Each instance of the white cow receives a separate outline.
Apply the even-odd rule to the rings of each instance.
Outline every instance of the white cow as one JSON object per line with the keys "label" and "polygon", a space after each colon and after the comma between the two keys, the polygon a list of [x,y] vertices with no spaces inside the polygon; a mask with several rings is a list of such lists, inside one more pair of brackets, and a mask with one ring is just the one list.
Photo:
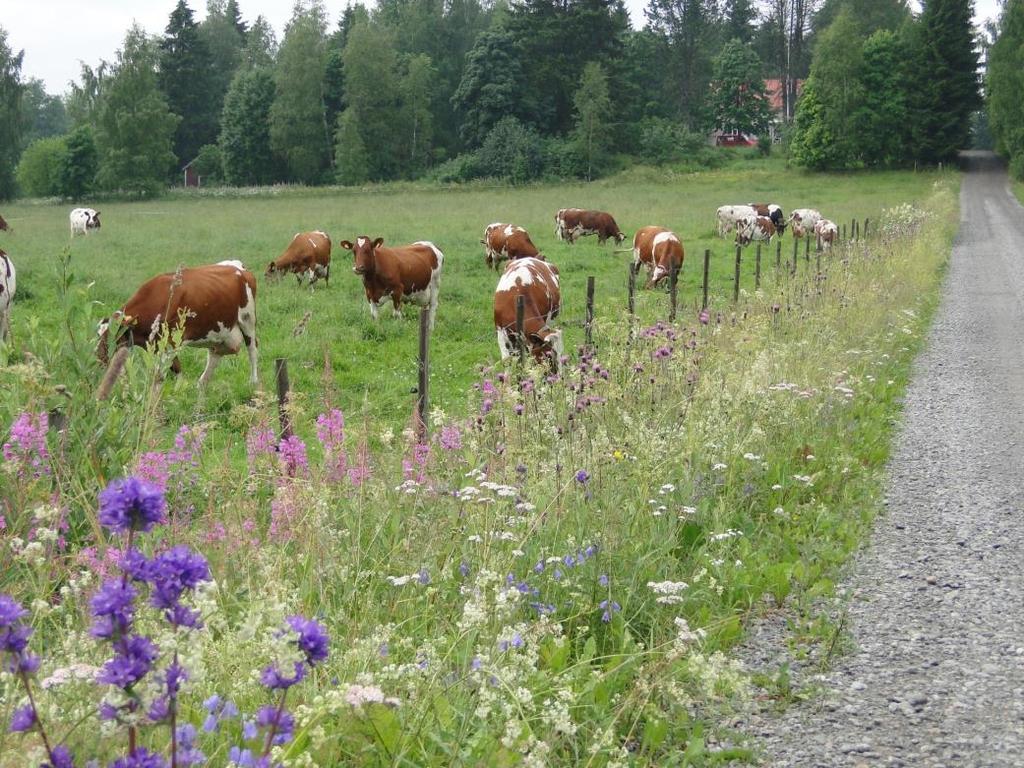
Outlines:
{"label": "white cow", "polygon": [[822,247],[826,250],[830,249],[834,243],[838,240],[838,226],[833,222],[827,219],[822,218],[817,221],[814,227],[814,231],[816,235],[818,246]]}
{"label": "white cow", "polygon": [[10,336],[10,312],[16,287],[16,275],[13,261],[0,249],[0,341],[7,341]]}
{"label": "white cow", "polygon": [[737,221],[744,218],[753,218],[757,216],[756,210],[751,205],[726,205],[718,208],[716,214],[718,236],[723,237],[735,229]]}
{"label": "white cow", "polygon": [[792,211],[789,221],[793,229],[793,236],[798,239],[807,234],[815,232],[815,227],[819,220],[823,218],[820,212],[814,209],[796,209]]}
{"label": "white cow", "polygon": [[77,234],[87,234],[90,229],[99,229],[101,225],[99,218],[99,212],[90,208],[77,208],[72,210],[69,217],[71,234],[73,236]]}

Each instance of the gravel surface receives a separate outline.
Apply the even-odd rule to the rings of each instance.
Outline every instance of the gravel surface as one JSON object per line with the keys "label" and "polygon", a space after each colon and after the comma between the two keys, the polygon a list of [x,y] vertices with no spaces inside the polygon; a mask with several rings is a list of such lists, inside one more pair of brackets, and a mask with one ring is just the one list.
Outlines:
{"label": "gravel surface", "polygon": [[[969,153],[961,194],[961,222],[940,307],[908,389],[903,424],[891,465],[888,514],[879,518],[869,544],[858,557],[845,588],[852,594],[846,623],[855,645],[816,681],[824,694],[789,706],[782,715],[758,711],[735,724],[755,738],[763,751],[764,765],[830,768],[844,766],[973,767],[1024,766],[1024,363],[1024,209],[1011,194],[1003,167],[988,153]],[[772,672],[785,660],[784,628],[769,621],[755,627],[746,654],[750,665]]]}

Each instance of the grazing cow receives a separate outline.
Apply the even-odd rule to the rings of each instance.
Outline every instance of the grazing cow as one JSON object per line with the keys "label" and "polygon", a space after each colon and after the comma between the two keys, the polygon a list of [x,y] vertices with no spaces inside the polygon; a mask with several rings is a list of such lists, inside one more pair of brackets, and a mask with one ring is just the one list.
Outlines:
{"label": "grazing cow", "polygon": [[614,238],[616,244],[621,244],[625,239],[625,234],[621,232],[613,217],[608,213],[600,211],[574,208],[559,209],[555,217],[555,233],[558,238],[571,244],[579,237],[589,235],[597,235],[599,243],[603,245],[609,238]]}
{"label": "grazing cow", "polygon": [[382,247],[383,239],[379,237],[371,241],[367,236],[359,236],[354,244],[346,240],[339,243],[340,247],[354,252],[354,273],[362,277],[366,297],[374,320],[378,319],[378,306],[390,297],[393,303],[393,315],[401,318],[401,301],[410,302],[429,309],[430,328],[434,327],[439,291],[440,274],[443,266],[444,255],[435,245],[427,241],[418,241],[410,245],[391,248]]}
{"label": "grazing cow", "polygon": [[776,204],[756,203],[750,203],[749,206],[754,209],[759,216],[765,216],[770,218],[778,234],[781,235],[784,231],[786,227],[786,221],[781,206]]}
{"label": "grazing cow", "polygon": [[14,232],[10,226],[2,216],[0,216],[0,231]]}
{"label": "grazing cow", "polygon": [[89,230],[100,228],[99,212],[89,208],[76,208],[71,211],[70,216],[70,228],[72,236],[79,234],[88,234]]}
{"label": "grazing cow", "polygon": [[[112,319],[121,325],[116,341],[117,346],[145,345],[162,334],[164,327],[169,327],[174,338],[180,330],[182,345],[202,347],[208,350],[207,364],[198,382],[201,388],[207,384],[222,356],[237,353],[243,345],[247,348],[251,368],[250,383],[257,384],[256,285],[255,276],[236,260],[228,260],[213,265],[181,269],[177,272],[158,275],[144,283]],[[100,323],[100,337],[97,354],[103,364],[107,364],[109,320]],[[180,373],[180,364],[176,357],[171,366],[172,371]]]}
{"label": "grazing cow", "polygon": [[0,250],[0,343],[8,340],[10,336],[10,312],[16,288],[16,274],[13,262],[4,251]]}
{"label": "grazing cow", "polygon": [[811,209],[795,209],[791,214],[789,220],[792,226],[794,238],[799,239],[810,233],[815,232],[815,226],[822,216],[817,210]]}
{"label": "grazing cow", "polygon": [[485,255],[487,266],[497,268],[498,262],[505,260],[513,260],[526,257],[544,259],[532,241],[527,231],[521,227],[510,224],[498,223],[492,223],[485,228],[484,237],[481,241],[485,248]]}
{"label": "grazing cow", "polygon": [[651,289],[671,274],[672,269],[680,270],[684,259],[684,248],[678,236],[667,228],[656,226],[647,226],[638,230],[634,235],[633,248],[633,269],[638,272],[642,264],[647,266],[649,277],[646,287]]}
{"label": "grazing cow", "polygon": [[298,232],[280,257],[269,264],[265,274],[266,278],[287,273],[294,273],[300,285],[304,274],[310,287],[318,279],[322,277],[329,286],[331,243],[329,236],[324,231]]}
{"label": "grazing cow", "polygon": [[753,241],[759,241],[770,242],[776,233],[775,225],[769,217],[763,216],[741,218],[736,224],[736,244],[744,246],[748,245]]}
{"label": "grazing cow", "polygon": [[833,222],[827,219],[821,218],[815,224],[814,229],[817,239],[818,247],[826,250],[830,249],[835,242],[837,242],[839,233],[838,226]]}
{"label": "grazing cow", "polygon": [[[528,257],[508,262],[498,283],[494,298],[494,320],[500,352],[503,361],[521,349],[528,350],[539,363],[550,354],[552,367],[556,372],[560,367],[563,350],[562,331],[549,328],[549,324],[560,312],[559,272],[555,266],[538,258]],[[516,331],[517,299],[520,295],[524,297],[523,333],[520,337]]]}
{"label": "grazing cow", "polygon": [[743,218],[749,218],[757,215],[756,211],[749,205],[726,205],[718,208],[716,212],[717,232],[720,237],[724,237],[736,228],[737,221]]}

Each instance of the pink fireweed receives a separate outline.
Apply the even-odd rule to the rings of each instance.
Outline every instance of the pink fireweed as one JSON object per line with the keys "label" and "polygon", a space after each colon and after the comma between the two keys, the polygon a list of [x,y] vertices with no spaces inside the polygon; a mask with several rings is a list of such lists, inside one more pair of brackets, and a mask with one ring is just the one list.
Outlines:
{"label": "pink fireweed", "polygon": [[10,440],[2,445],[2,455],[5,461],[17,463],[18,477],[22,479],[29,477],[36,478],[50,474],[49,457],[46,441],[48,426],[48,414],[44,411],[36,413],[22,412],[10,428]]}
{"label": "pink fireweed", "polygon": [[294,434],[281,440],[278,446],[278,452],[285,473],[288,477],[307,476],[309,471],[308,461],[305,443]]}
{"label": "pink fireweed", "polygon": [[339,409],[332,409],[328,413],[320,414],[316,421],[316,434],[324,452],[324,467],[327,478],[333,482],[338,482],[344,479],[347,473],[348,466],[347,457],[344,446],[344,415]]}

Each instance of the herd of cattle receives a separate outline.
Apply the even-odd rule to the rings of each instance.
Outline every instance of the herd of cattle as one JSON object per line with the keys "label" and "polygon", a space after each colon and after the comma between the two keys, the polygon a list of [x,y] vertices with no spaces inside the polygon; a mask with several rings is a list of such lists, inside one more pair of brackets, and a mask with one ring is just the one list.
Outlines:
{"label": "herd of cattle", "polygon": [[[155,276],[141,285],[118,312],[100,324],[97,357],[107,364],[112,326],[115,346],[146,345],[168,327],[183,344],[206,348],[209,358],[198,383],[205,386],[221,358],[247,348],[253,385],[257,383],[256,278],[239,260],[225,260],[213,265],[187,268]],[[539,362],[547,361],[557,369],[563,352],[561,331],[550,326],[561,310],[558,268],[546,260],[523,227],[498,222],[487,225],[481,240],[488,268],[507,261],[494,293],[494,323],[502,359],[526,350]],[[427,308],[431,329],[435,321],[444,253],[430,241],[420,241],[404,246],[384,246],[383,238],[358,237],[354,243],[344,239],[336,244],[353,253],[353,272],[361,278],[372,318],[377,319],[379,307],[390,299],[395,317],[401,316],[401,304],[410,303]],[[830,248],[838,236],[838,227],[813,209],[797,209],[787,218],[776,204],[722,205],[716,215],[718,234],[723,237],[734,231],[737,245],[770,240],[790,227],[796,239],[814,235],[822,247]],[[282,254],[264,271],[267,279],[291,273],[311,286],[322,277],[329,286],[332,241],[320,230],[296,233]],[[644,226],[633,236],[633,271],[648,270],[647,288],[653,288],[682,267],[685,254],[680,236],[663,226]],[[582,236],[595,235],[601,245],[611,238],[619,245],[627,238],[609,213],[568,207],[555,214],[555,236],[570,245]],[[15,271],[13,261],[0,249],[0,341],[9,338],[10,311],[15,290]],[[99,212],[89,208],[75,208],[69,216],[71,236],[84,235],[100,228]],[[522,334],[518,333],[517,304],[523,299]],[[11,229],[0,216],[0,232]],[[175,358],[171,369],[178,373],[180,366]]]}

